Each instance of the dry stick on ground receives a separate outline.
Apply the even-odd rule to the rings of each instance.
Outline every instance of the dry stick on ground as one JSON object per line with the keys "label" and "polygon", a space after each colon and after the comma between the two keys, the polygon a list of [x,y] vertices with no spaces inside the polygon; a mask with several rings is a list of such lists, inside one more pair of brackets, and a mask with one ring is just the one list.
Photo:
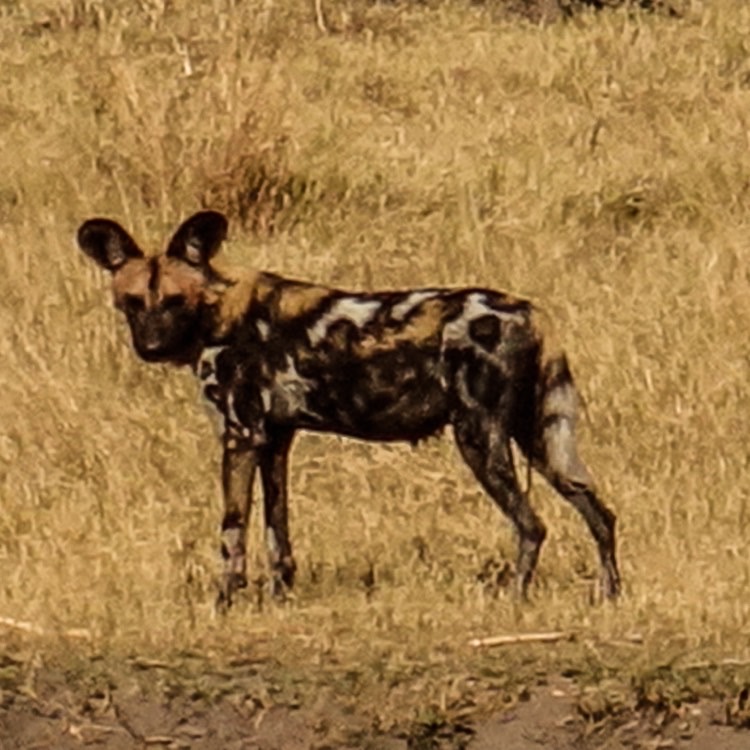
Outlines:
{"label": "dry stick on ground", "polygon": [[745,667],[750,666],[750,659],[741,659],[732,657],[728,657],[715,661],[708,661],[695,662],[684,665],[681,669],[688,670],[698,670],[709,669],[716,666],[725,667]]}
{"label": "dry stick on ground", "polygon": [[11,618],[0,616],[0,625],[13,629],[40,635],[44,635],[45,633],[43,629],[29,622],[15,620]]}
{"label": "dry stick on ground", "polygon": [[322,8],[322,0],[314,0],[314,4],[316,17],[316,22],[317,26],[322,33],[327,34],[328,30],[326,26]]}
{"label": "dry stick on ground", "polygon": [[[474,648],[525,644],[532,643],[554,643],[566,640],[573,640],[579,635],[573,631],[550,631],[545,632],[514,634],[503,635],[471,639],[468,644]],[[643,643],[643,637],[637,633],[607,642],[615,645],[619,643],[639,645]]]}
{"label": "dry stick on ground", "polygon": [[61,631],[48,631],[30,622],[17,620],[8,617],[0,616],[0,625],[9,628],[42,636],[49,636],[55,634],[60,634],[66,637],[91,640],[91,635],[90,631],[84,628],[78,628],[68,629]]}
{"label": "dry stick on ground", "polygon": [[545,632],[518,634],[502,635],[483,638],[474,638],[469,641],[469,645],[473,647],[487,647],[533,643],[552,643],[564,640],[570,640],[574,638],[575,634],[569,631],[552,631],[550,632]]}

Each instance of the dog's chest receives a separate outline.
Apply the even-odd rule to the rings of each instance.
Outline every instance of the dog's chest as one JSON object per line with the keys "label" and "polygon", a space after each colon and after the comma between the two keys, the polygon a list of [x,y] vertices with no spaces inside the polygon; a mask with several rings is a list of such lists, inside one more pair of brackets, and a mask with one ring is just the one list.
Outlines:
{"label": "dog's chest", "polygon": [[240,345],[215,346],[204,349],[196,368],[205,401],[222,416],[225,426],[240,428],[245,427],[257,432],[269,417],[277,421],[295,420],[305,413],[307,400],[312,384],[298,372],[293,353],[282,349],[268,347],[259,342],[251,341]]}

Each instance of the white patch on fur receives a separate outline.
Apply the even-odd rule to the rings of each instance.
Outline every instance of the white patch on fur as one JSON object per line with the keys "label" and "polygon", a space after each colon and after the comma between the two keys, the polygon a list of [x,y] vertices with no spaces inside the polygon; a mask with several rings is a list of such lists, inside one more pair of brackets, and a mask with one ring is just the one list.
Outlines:
{"label": "white patch on fur", "polygon": [[577,418],[578,400],[578,394],[573,384],[569,382],[565,382],[556,386],[545,394],[543,404],[543,411],[544,415],[549,416],[555,415],[560,417],[574,426]]}
{"label": "white patch on fur", "polygon": [[469,325],[472,321],[485,316],[492,316],[501,321],[513,321],[522,325],[526,322],[522,313],[497,310],[488,305],[486,294],[481,292],[476,292],[471,294],[466,298],[461,315],[444,326],[443,333],[443,347],[456,343],[472,346],[480,356],[491,361],[496,361],[495,355],[477,347],[469,334]]}
{"label": "white patch on fur", "polygon": [[215,402],[209,399],[206,395],[206,388],[218,385],[218,381],[216,375],[216,361],[219,355],[225,348],[221,346],[205,348],[202,353],[195,369],[196,374],[201,382],[201,401],[214,427],[215,432],[220,437],[224,431],[224,417]]}
{"label": "white patch on fur", "polygon": [[346,297],[335,301],[330,310],[321,316],[309,330],[308,334],[311,345],[315,346],[324,339],[330,326],[339,320],[348,320],[360,329],[370,321],[381,306],[381,302],[374,300],[366,300],[354,297]]}
{"label": "white patch on fur", "polygon": [[[466,373],[466,365],[464,362],[456,374],[454,384],[457,393],[462,403],[470,409],[474,410],[481,409],[480,403],[470,394],[468,387]],[[444,376],[441,380],[444,387],[447,385]]]}
{"label": "white patch on fur", "polygon": [[420,290],[411,293],[404,299],[393,306],[391,310],[391,317],[397,321],[403,321],[413,310],[424,302],[439,295],[438,291]]}
{"label": "white patch on fur", "polygon": [[266,529],[266,539],[267,549],[270,557],[274,562],[280,560],[280,550],[274,530],[269,525]]}
{"label": "white patch on fur", "polygon": [[469,324],[473,319],[487,315],[497,315],[497,312],[486,305],[486,295],[483,293],[476,292],[469,295],[466,299],[464,303],[462,314],[455,319],[446,324],[443,330],[443,344],[459,341],[465,341],[470,343],[470,338],[468,334],[468,328]]}
{"label": "white patch on fur", "polygon": [[241,424],[238,416],[235,409],[234,402],[234,392],[230,390],[227,396],[226,402],[227,406],[227,421],[236,425]]}
{"label": "white patch on fur", "polygon": [[223,530],[221,536],[222,541],[230,555],[235,555],[242,554],[243,534],[242,528],[232,527]]}
{"label": "white patch on fur", "polygon": [[216,360],[225,347],[222,346],[206,347],[202,352],[195,370],[196,374],[204,385],[211,385],[217,383],[216,376]]}
{"label": "white patch on fur", "polygon": [[477,292],[469,295],[465,301],[463,315],[467,320],[472,320],[478,317],[496,312],[492,308],[488,307],[486,294]]}
{"label": "white patch on fur", "polygon": [[263,407],[264,413],[268,414],[271,410],[272,404],[272,395],[270,390],[266,388],[262,388],[260,394]]}
{"label": "white patch on fur", "polygon": [[267,341],[269,337],[270,331],[270,326],[268,322],[259,318],[256,322],[256,327],[258,331],[260,337],[263,342]]}
{"label": "white patch on fur", "polygon": [[276,372],[271,395],[273,412],[287,417],[291,417],[307,411],[306,395],[309,391],[312,382],[302,376],[297,372],[293,357],[286,355],[286,370]]}
{"label": "white patch on fur", "polygon": [[547,464],[568,475],[571,468],[575,466],[577,461],[577,456],[575,452],[575,443],[574,426],[571,420],[564,418],[557,420],[544,430],[544,441]]}
{"label": "white patch on fur", "polygon": [[185,244],[185,260],[192,265],[199,265],[203,259],[202,246],[200,242],[194,239],[192,239]]}

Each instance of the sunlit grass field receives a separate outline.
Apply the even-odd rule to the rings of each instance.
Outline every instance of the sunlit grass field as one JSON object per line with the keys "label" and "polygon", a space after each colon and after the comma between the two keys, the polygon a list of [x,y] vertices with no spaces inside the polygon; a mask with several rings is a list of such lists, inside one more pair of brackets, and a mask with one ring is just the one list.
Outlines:
{"label": "sunlit grass field", "polygon": [[[704,680],[722,690],[748,675],[721,662],[750,660],[748,457],[750,286],[747,267],[750,221],[750,6],[742,0],[692,2],[681,17],[614,10],[541,26],[469,2],[370,4],[360,0],[324,0],[324,34],[312,4],[221,0],[206,3],[9,1],[0,4],[0,477],[0,650],[22,642],[41,653],[200,654],[217,661],[243,654],[268,657],[302,686],[329,682],[396,717],[431,703],[445,711],[482,678],[527,679],[548,669],[640,686],[654,674],[678,684],[705,663]],[[367,444],[327,436],[301,435],[293,448],[291,524],[299,573],[294,599],[282,607],[264,595],[265,555],[257,506],[251,536],[254,583],[227,617],[214,616],[221,507],[218,439],[190,372],[142,364],[132,354],[124,324],[111,309],[107,278],[73,246],[81,221],[100,214],[121,221],[146,246],[158,249],[181,219],[203,206],[226,211],[232,221],[226,260],[350,289],[479,284],[526,294],[547,310],[570,356],[588,413],[581,426],[582,451],[617,516],[624,595],[616,606],[592,604],[597,557],[581,518],[534,477],[531,496],[550,529],[530,604],[517,603],[495,574],[516,555],[512,530],[463,466],[449,434],[419,447]],[[560,630],[576,636],[559,644],[477,652],[467,644],[475,636]]]}

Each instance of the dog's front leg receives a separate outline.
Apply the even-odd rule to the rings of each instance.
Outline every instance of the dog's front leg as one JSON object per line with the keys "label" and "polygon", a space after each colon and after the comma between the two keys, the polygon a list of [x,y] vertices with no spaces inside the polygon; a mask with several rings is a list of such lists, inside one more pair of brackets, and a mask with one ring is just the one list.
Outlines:
{"label": "dog's front leg", "polygon": [[228,608],[232,603],[232,597],[236,590],[247,586],[246,565],[246,537],[252,502],[253,483],[258,459],[257,449],[252,438],[243,436],[237,430],[227,425],[223,438],[222,483],[224,502],[224,514],[222,522],[221,553],[224,560],[224,569],[217,604],[218,608]]}
{"label": "dog's front leg", "polygon": [[287,491],[288,455],[295,432],[291,429],[275,429],[269,431],[267,442],[260,451],[260,470],[263,489],[266,530],[271,578],[271,592],[276,599],[283,599],[288,590],[292,588],[296,569],[288,528],[288,495]]}

